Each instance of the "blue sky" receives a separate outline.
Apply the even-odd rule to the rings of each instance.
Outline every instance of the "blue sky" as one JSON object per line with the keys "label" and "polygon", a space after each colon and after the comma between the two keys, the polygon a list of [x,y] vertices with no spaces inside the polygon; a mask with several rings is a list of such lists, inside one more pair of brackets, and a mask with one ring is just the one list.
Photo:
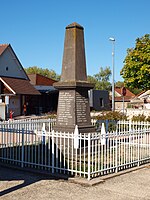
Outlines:
{"label": "blue sky", "polygon": [[54,69],[59,75],[61,72],[64,43],[65,31],[65,27],[73,22],[77,22],[84,27],[85,48],[86,54],[86,66],[88,75],[93,75],[99,72],[100,67],[104,68],[109,65],[112,70],[112,57],[111,53],[112,49],[112,44],[109,40],[109,37],[114,37],[116,41],[115,44],[115,81],[123,80],[120,76],[120,71],[123,66],[123,61],[126,55],[127,48],[134,47],[136,38],[141,37],[150,32],[150,0],[73,0],[0,0],[1,13],[0,24],[1,25],[0,32],[0,44],[9,43],[11,44],[19,59],[24,67],[36,66],[44,68]]}

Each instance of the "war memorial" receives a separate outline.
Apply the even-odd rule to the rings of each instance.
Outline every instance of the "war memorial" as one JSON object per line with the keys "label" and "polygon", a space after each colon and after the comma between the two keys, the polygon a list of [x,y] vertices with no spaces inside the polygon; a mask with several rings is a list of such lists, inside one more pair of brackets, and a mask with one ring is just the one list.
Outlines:
{"label": "war memorial", "polygon": [[85,52],[84,39],[84,28],[76,23],[72,23],[66,27],[65,39],[64,46],[64,50],[62,68],[61,78],[59,82],[54,83],[54,87],[59,90],[59,94],[57,114],[57,118],[56,125],[54,128],[55,131],[68,132],[73,132],[77,124],[79,131],[80,132],[84,133],[88,132],[92,132],[95,130],[91,123],[90,110],[89,102],[88,97],[88,90],[93,88],[94,86],[87,81],[86,64]]}

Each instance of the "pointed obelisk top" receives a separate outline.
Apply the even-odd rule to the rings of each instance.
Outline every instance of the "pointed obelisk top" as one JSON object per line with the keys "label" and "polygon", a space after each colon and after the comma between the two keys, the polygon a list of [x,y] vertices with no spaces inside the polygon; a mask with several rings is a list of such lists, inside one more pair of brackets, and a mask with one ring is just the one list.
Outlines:
{"label": "pointed obelisk top", "polygon": [[66,27],[65,39],[64,48],[63,61],[62,68],[61,81],[75,81],[73,82],[80,81],[87,81],[86,66],[85,55],[84,40],[84,36],[83,27],[78,24],[75,22]]}
{"label": "pointed obelisk top", "polygon": [[72,23],[65,28],[67,29],[74,28],[78,28],[83,30],[84,28],[79,24],[75,22]]}
{"label": "pointed obelisk top", "polygon": [[66,87],[81,86],[82,84],[82,87],[93,88],[93,85],[91,84],[87,81],[86,64],[85,52],[84,39],[84,29],[82,26],[75,22],[73,22],[66,27],[65,36],[64,49],[62,66],[62,70],[61,77],[60,81],[54,84],[54,87]]}

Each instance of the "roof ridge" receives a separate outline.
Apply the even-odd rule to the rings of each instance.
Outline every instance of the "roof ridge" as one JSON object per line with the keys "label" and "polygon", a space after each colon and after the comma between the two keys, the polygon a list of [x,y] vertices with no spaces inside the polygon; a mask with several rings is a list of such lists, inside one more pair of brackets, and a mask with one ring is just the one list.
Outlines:
{"label": "roof ridge", "polygon": [[9,44],[0,44],[0,46],[9,46]]}
{"label": "roof ridge", "polygon": [[0,44],[0,57],[4,51],[9,47],[9,44]]}

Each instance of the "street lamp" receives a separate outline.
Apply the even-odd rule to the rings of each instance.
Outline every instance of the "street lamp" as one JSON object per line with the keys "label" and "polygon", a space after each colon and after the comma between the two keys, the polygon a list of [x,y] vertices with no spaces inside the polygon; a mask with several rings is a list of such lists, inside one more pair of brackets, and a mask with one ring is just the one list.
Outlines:
{"label": "street lamp", "polygon": [[115,111],[115,94],[114,79],[114,62],[115,48],[115,38],[111,37],[110,36],[109,41],[113,42],[112,43],[112,111]]}

